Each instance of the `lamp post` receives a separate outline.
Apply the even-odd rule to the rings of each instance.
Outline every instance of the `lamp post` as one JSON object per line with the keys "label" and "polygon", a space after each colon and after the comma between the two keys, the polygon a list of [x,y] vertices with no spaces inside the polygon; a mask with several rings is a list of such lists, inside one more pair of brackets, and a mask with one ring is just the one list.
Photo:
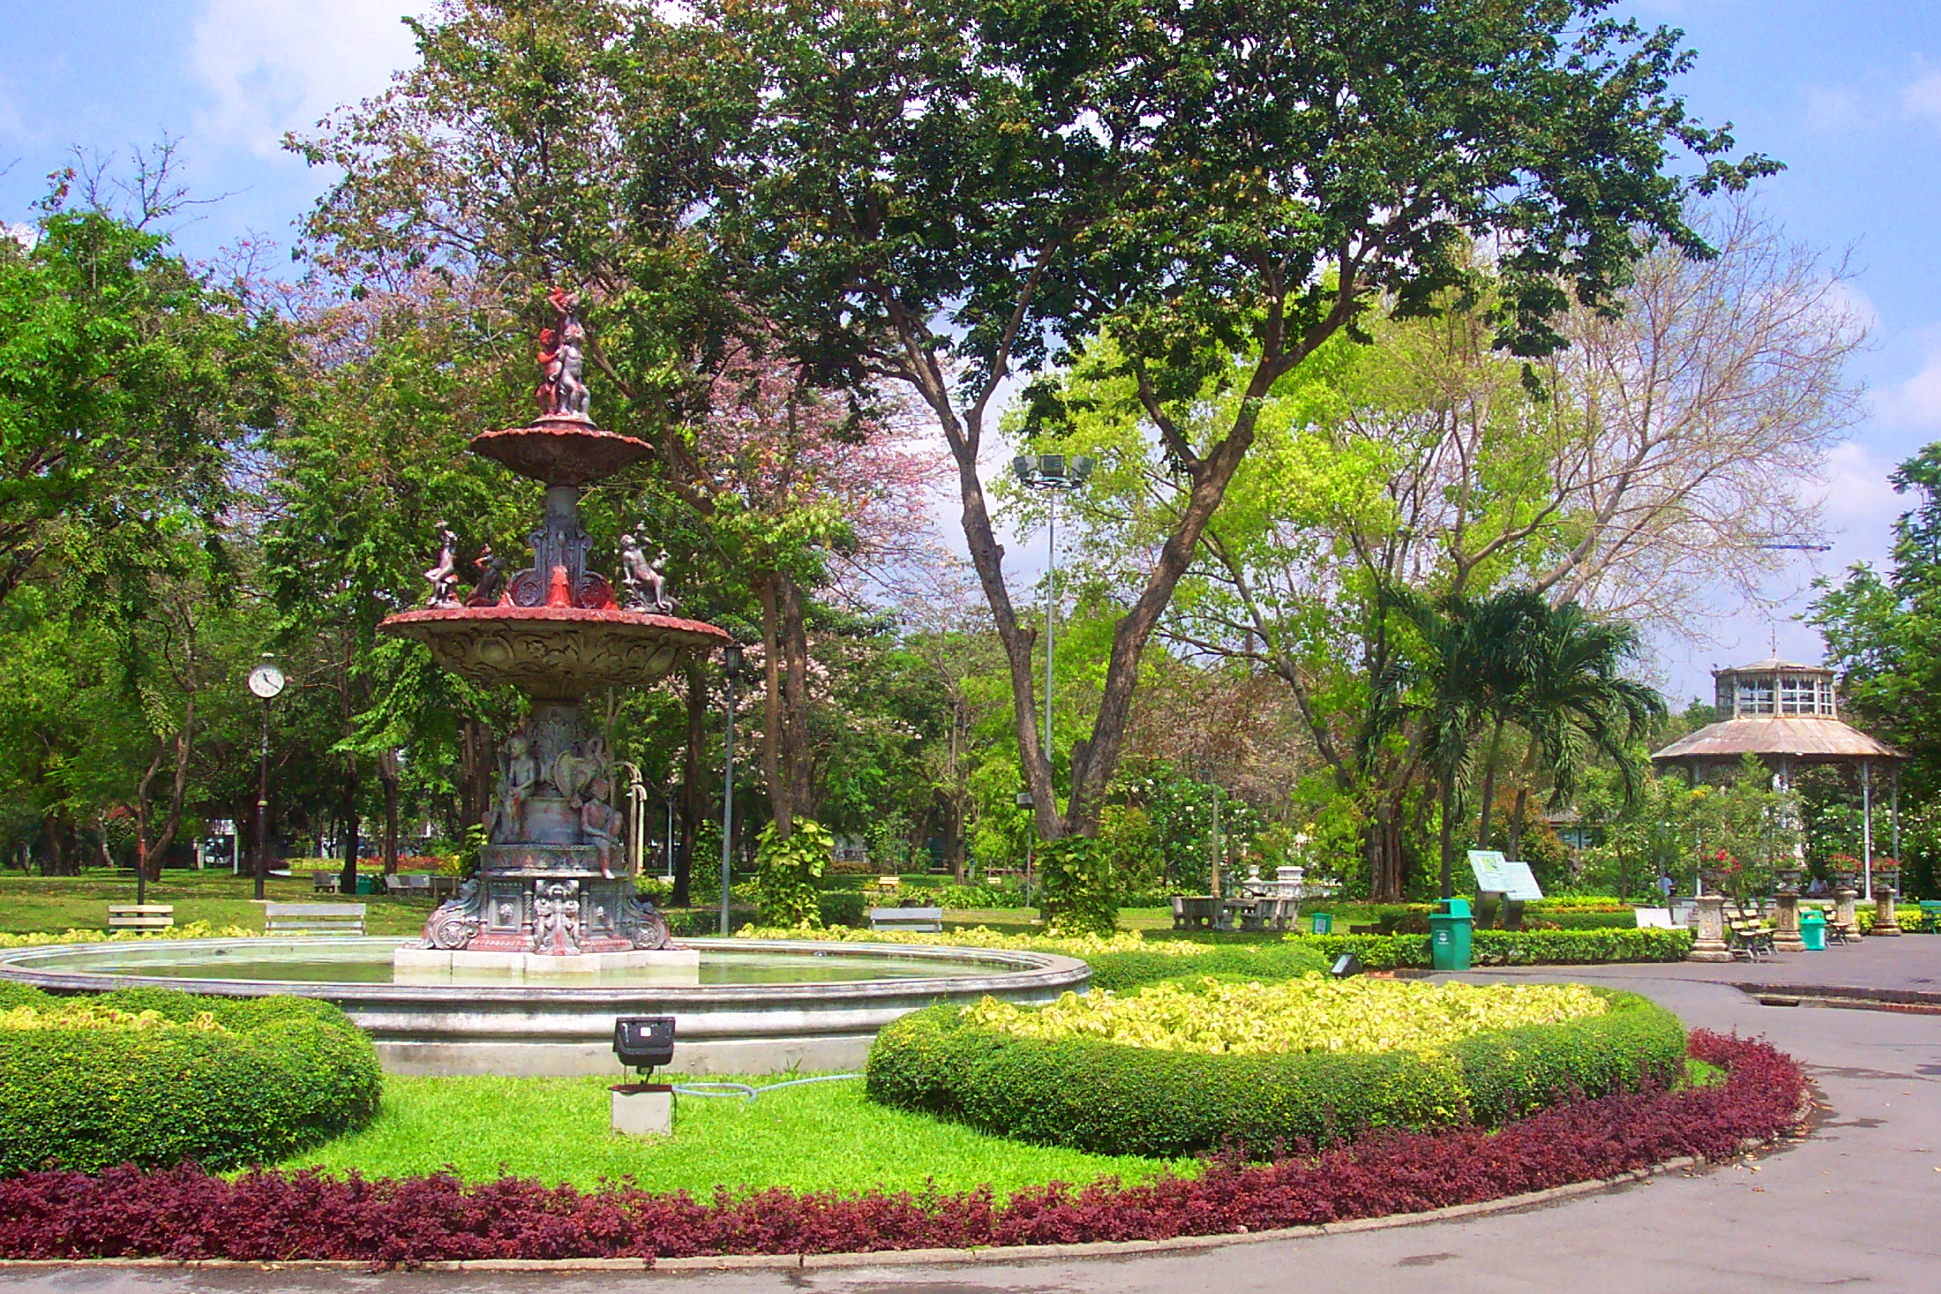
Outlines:
{"label": "lamp post", "polygon": [[269,704],[284,688],[286,681],[282,672],[273,662],[268,653],[264,653],[262,662],[253,669],[246,680],[249,691],[263,702],[261,720],[261,737],[259,749],[259,785],[256,806],[256,853],[254,873],[254,899],[264,900],[267,869],[267,770],[269,747]]}
{"label": "lamp post", "polygon": [[724,672],[726,683],[725,772],[723,798],[719,932],[724,938],[730,934],[731,863],[733,818],[735,685],[744,675],[744,654],[740,643],[730,641],[723,649]]}
{"label": "lamp post", "polygon": [[1086,482],[1095,462],[1086,455],[1019,455],[1013,461],[1014,473],[1025,488],[1045,493],[1048,497],[1048,564],[1046,610],[1046,649],[1043,750],[1048,766],[1052,759],[1052,734],[1055,628],[1057,604],[1056,577],[1056,508],[1058,495],[1078,489]]}

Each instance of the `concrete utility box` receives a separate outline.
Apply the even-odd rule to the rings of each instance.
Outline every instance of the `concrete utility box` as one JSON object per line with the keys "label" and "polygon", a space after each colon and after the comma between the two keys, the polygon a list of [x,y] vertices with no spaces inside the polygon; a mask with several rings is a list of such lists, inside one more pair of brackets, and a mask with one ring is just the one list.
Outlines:
{"label": "concrete utility box", "polygon": [[632,1136],[667,1136],[673,1134],[675,1094],[671,1085],[654,1083],[614,1085],[611,1089],[611,1126],[615,1132]]}

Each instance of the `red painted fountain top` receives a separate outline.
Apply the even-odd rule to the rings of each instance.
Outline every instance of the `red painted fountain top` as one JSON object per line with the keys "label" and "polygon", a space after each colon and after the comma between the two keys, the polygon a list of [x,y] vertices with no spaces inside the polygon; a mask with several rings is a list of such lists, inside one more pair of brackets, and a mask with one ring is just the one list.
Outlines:
{"label": "red painted fountain top", "polygon": [[534,557],[531,567],[509,573],[487,545],[472,564],[479,577],[468,598],[458,596],[459,540],[442,521],[440,559],[425,575],[434,588],[430,607],[391,616],[382,624],[385,631],[429,644],[441,665],[476,681],[514,683],[536,700],[574,699],[594,686],[648,683],[664,674],[681,656],[727,643],[729,635],[713,625],[673,616],[664,573],[665,552],[651,558],[633,533],[621,536],[619,593],[606,577],[587,567],[592,541],[579,524],[578,490],[651,455],[651,444],[599,428],[592,422],[583,374],[585,330],[577,314],[578,297],[555,288],[548,293],[557,321],[540,333],[539,418],[531,425],[482,433],[472,438],[471,449],[547,486],[546,516],[530,536]]}

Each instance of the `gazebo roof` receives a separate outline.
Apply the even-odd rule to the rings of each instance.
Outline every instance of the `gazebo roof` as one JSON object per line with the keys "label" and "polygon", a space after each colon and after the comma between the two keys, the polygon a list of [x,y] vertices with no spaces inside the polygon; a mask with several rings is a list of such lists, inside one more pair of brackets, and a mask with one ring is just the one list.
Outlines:
{"label": "gazebo roof", "polygon": [[1714,675],[1750,673],[1765,673],[1781,671],[1831,675],[1835,672],[1830,667],[1787,661],[1774,657],[1760,661],[1713,670]]}
{"label": "gazebo roof", "polygon": [[1733,762],[1748,753],[1760,756],[1784,756],[1808,761],[1853,762],[1865,760],[1898,761],[1906,757],[1896,749],[1833,717],[1801,715],[1753,715],[1717,722],[1700,729],[1652,754],[1653,762]]}

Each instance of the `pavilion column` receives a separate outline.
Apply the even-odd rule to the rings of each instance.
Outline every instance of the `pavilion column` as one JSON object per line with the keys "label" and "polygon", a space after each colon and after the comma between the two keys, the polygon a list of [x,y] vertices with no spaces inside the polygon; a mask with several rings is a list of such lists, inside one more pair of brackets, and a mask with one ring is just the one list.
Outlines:
{"label": "pavilion column", "polygon": [[1863,802],[1863,884],[1862,897],[1869,902],[1874,898],[1873,881],[1871,773],[1872,762],[1864,759],[1861,764],[1861,775]]}

